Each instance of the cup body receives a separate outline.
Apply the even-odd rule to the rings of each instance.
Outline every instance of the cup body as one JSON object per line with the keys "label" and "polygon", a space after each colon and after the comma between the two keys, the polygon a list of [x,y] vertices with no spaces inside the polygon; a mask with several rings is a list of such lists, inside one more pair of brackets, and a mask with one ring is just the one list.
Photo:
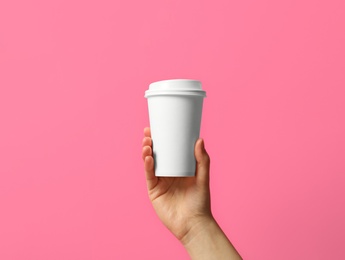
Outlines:
{"label": "cup body", "polygon": [[203,101],[205,96],[205,92],[201,90],[201,82],[192,80],[167,80],[154,83],[150,85],[150,89],[145,93],[148,100],[148,105],[151,134],[154,160],[155,164],[155,175],[163,177],[186,177],[195,175],[196,162],[194,152],[195,142],[199,137],[202,113]]}

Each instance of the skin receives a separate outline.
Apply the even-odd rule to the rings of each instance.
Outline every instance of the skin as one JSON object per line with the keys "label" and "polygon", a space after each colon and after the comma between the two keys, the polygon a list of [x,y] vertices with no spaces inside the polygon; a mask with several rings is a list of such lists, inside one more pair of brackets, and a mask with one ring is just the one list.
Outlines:
{"label": "skin", "polygon": [[215,220],[211,212],[210,199],[209,177],[210,165],[210,158],[206,151],[203,139],[198,139],[195,145],[196,171],[195,177],[156,177],[154,173],[154,160],[152,156],[152,144],[150,128],[144,128],[144,136],[142,144],[142,157],[144,165],[148,194],[154,209],[162,222],[183,245],[192,259],[242,259],[221,229]]}

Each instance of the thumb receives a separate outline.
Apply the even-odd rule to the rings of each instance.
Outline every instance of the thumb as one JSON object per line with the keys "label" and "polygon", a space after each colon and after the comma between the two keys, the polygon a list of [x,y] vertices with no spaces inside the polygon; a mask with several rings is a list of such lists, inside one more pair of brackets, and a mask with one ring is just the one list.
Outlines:
{"label": "thumb", "polygon": [[207,184],[209,183],[209,178],[210,162],[210,158],[208,154],[205,149],[204,140],[200,138],[196,141],[195,148],[196,168],[196,176],[197,180]]}

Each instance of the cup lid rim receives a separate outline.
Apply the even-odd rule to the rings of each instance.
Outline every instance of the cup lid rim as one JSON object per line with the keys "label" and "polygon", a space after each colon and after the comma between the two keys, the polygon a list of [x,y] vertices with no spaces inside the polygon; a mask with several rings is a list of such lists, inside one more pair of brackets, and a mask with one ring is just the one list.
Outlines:
{"label": "cup lid rim", "polygon": [[154,96],[197,96],[206,97],[206,92],[202,90],[173,90],[175,91],[167,90],[149,90],[145,91],[145,96],[146,98]]}

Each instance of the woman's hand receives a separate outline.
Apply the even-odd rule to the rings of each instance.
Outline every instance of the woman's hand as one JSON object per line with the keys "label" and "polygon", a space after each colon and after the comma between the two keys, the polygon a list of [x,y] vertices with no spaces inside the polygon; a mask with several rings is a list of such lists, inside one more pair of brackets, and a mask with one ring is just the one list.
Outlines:
{"label": "woman's hand", "polygon": [[145,127],[144,134],[142,156],[144,164],[146,178],[149,197],[156,212],[163,223],[180,241],[183,241],[190,230],[199,223],[212,219],[210,204],[209,175],[210,159],[205,149],[203,139],[198,139],[195,145],[196,171],[195,177],[156,177],[154,171],[154,163],[152,155],[152,143],[150,129]]}
{"label": "woman's hand", "polygon": [[196,172],[194,177],[156,177],[154,171],[154,159],[152,155],[152,143],[150,129],[145,127],[143,141],[142,156],[144,164],[147,186],[149,197],[156,212],[162,222],[182,243],[188,252],[192,259],[203,259],[207,260],[216,259],[242,259],[221,229],[213,217],[211,212],[210,203],[209,175],[210,165],[210,159],[205,149],[204,142],[202,139],[198,139],[195,145]]}

